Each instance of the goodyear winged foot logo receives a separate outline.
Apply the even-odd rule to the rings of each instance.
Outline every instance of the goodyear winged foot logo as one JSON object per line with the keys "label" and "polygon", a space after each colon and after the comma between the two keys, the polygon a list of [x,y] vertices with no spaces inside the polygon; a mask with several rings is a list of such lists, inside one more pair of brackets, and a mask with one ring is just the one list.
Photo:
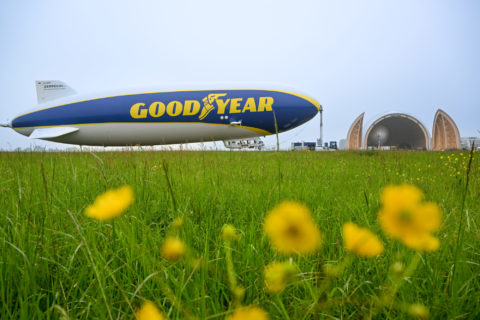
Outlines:
{"label": "goodyear winged foot logo", "polygon": [[197,100],[182,100],[184,101],[175,100],[165,103],[161,101],[154,101],[148,105],[143,102],[134,103],[130,108],[130,115],[133,119],[158,118],[165,116],[173,117],[182,116],[198,116],[198,120],[203,120],[216,109],[216,114],[219,115],[245,113],[272,111],[272,107],[274,102],[274,98],[269,96],[263,97],[244,97],[228,98],[226,93],[211,93],[202,99],[202,103]]}
{"label": "goodyear winged foot logo", "polygon": [[199,117],[199,120],[203,120],[215,107],[212,104],[217,98],[228,95],[225,93],[222,93],[218,94],[210,94],[202,100],[204,105]]}

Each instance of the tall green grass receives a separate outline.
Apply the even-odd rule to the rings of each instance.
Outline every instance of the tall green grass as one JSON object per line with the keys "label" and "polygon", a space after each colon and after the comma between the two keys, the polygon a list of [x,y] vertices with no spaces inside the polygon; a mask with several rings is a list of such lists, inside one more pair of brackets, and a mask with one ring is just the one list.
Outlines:
{"label": "tall green grass", "polygon": [[[424,191],[427,199],[438,203],[444,212],[444,223],[439,235],[441,246],[438,251],[422,255],[417,269],[398,291],[397,300],[406,304],[420,302],[429,307],[432,318],[480,318],[480,182],[478,157],[473,159],[464,206],[462,202],[465,190],[467,154],[418,152],[179,152],[60,153],[0,153],[0,313],[3,318],[80,318],[130,318],[144,299],[152,300],[172,319],[183,318],[182,308],[198,318],[223,319],[232,309],[232,296],[229,291],[221,229],[224,224],[231,223],[241,231],[241,240],[232,245],[233,260],[239,283],[246,288],[244,303],[261,305],[275,319],[283,319],[287,313],[291,319],[347,318],[355,319],[369,313],[369,304],[338,304],[329,308],[311,307],[314,294],[308,286],[320,277],[320,265],[340,262],[347,255],[342,246],[341,227],[344,222],[352,221],[379,234],[386,246],[385,254],[375,259],[355,259],[328,290],[327,294],[334,299],[347,301],[350,296],[373,297],[384,292],[391,266],[396,261],[408,262],[416,253],[385,237],[376,222],[380,191],[386,184],[413,183]],[[283,294],[275,297],[265,291],[262,275],[264,266],[279,257],[270,249],[268,239],[262,234],[262,222],[266,212],[284,199],[298,200],[310,207],[322,232],[323,246],[319,254],[295,260],[302,272]],[[132,186],[135,191],[135,202],[123,215],[110,222],[102,223],[86,217],[82,212],[102,191],[125,184]],[[186,241],[193,260],[172,264],[160,258],[160,247],[172,221],[180,215],[186,222],[179,235]],[[407,314],[397,308],[383,308],[377,318],[408,318]],[[181,309],[163,294],[169,286]],[[456,252],[460,220],[463,236],[460,250]]]}

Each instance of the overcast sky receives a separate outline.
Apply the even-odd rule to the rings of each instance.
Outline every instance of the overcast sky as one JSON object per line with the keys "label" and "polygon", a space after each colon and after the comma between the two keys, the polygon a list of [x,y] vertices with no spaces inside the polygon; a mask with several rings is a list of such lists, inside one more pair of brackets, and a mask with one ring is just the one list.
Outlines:
{"label": "overcast sky", "polygon": [[[346,137],[349,125],[364,110],[367,122],[384,113],[392,111],[406,112],[419,118],[431,132],[434,114],[440,107],[455,120],[462,136],[478,136],[480,128],[480,1],[443,0],[361,1],[357,0],[305,1],[265,1],[257,0],[227,1],[160,1],[25,1],[1,0],[0,5],[0,123],[36,106],[35,80],[62,80],[81,93],[157,85],[164,87],[170,83],[237,82],[272,82],[290,86],[309,94],[324,106],[324,140],[338,140]],[[319,134],[318,116],[306,124],[279,136],[285,149],[295,140],[315,141]],[[33,145],[60,147],[64,145],[31,140],[7,128],[0,128],[0,150]],[[274,137],[266,139],[267,144],[274,145]]]}

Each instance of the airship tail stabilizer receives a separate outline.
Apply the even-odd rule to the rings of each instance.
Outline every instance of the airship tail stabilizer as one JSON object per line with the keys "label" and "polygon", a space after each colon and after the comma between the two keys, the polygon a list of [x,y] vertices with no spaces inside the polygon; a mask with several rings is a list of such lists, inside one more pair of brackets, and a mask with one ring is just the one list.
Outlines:
{"label": "airship tail stabilizer", "polygon": [[78,131],[80,129],[73,127],[53,127],[49,128],[38,128],[34,130],[33,131],[29,137],[29,138],[34,139],[47,139],[59,137]]}
{"label": "airship tail stabilizer", "polygon": [[36,84],[37,99],[39,104],[43,103],[60,98],[76,94],[77,92],[73,89],[63,82],[58,80],[44,80],[38,81],[37,79]]}

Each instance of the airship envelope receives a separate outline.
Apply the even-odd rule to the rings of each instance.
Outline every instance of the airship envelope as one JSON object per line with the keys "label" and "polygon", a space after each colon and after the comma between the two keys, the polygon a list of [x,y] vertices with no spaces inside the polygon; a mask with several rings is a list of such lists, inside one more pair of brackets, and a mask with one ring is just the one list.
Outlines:
{"label": "airship envelope", "polygon": [[271,89],[243,88],[179,90],[145,90],[118,92],[112,94],[83,96],[77,94],[72,88],[60,81],[37,81],[37,95],[39,104],[35,110],[18,116],[12,120],[10,126],[19,133],[29,137],[70,144],[105,146],[153,145],[238,139],[268,135],[289,130],[298,126],[313,118],[321,109],[320,103],[305,95],[286,90]]}

